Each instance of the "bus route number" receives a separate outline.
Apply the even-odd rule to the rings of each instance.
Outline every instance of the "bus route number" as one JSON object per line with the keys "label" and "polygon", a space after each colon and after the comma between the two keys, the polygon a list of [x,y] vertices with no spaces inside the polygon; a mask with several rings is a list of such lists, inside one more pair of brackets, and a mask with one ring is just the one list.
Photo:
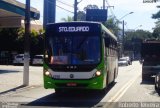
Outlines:
{"label": "bus route number", "polygon": [[60,75],[53,75],[53,78],[58,79],[60,79]]}

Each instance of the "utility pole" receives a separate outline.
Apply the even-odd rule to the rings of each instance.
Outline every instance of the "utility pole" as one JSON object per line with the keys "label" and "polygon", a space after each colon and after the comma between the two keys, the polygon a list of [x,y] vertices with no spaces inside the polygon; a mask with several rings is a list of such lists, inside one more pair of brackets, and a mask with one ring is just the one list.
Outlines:
{"label": "utility pole", "polygon": [[[122,57],[124,54],[124,33],[125,35],[124,30],[124,19],[122,22]],[[128,15],[133,14],[135,12],[131,12],[124,15],[124,16],[119,19],[120,20],[127,16]]]}
{"label": "utility pole", "polygon": [[105,9],[105,0],[103,0],[103,9]]}
{"label": "utility pole", "polygon": [[124,54],[124,33],[125,35],[124,30],[124,19],[122,22],[122,57]]}
{"label": "utility pole", "polygon": [[75,0],[74,5],[74,21],[77,21],[77,7],[78,3],[77,0]]}
{"label": "utility pole", "polygon": [[24,47],[24,65],[23,80],[23,84],[24,86],[28,86],[29,84],[29,59],[30,53],[29,55],[30,45],[30,0],[26,0],[25,15],[25,36],[24,40],[25,38]]}
{"label": "utility pole", "polygon": [[43,4],[44,2],[43,15],[43,26],[44,30],[45,28],[48,22],[49,23],[55,23],[56,15],[56,1],[58,0],[44,0]]}

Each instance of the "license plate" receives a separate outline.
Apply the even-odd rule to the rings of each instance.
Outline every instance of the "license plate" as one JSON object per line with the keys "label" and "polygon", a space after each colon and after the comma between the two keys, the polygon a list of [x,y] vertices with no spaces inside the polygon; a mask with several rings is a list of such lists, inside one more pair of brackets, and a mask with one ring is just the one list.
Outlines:
{"label": "license plate", "polygon": [[71,87],[76,86],[77,86],[77,83],[67,83],[67,86],[73,86]]}

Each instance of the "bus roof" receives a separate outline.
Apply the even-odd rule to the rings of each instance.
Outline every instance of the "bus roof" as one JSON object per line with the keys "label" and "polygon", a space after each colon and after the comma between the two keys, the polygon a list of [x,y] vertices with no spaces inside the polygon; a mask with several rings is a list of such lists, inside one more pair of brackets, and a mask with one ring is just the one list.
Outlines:
{"label": "bus roof", "polygon": [[72,21],[70,22],[61,22],[53,23],[49,23],[46,25],[57,24],[64,24],[67,23],[65,24],[70,23],[89,23],[98,24],[102,24],[99,22],[87,21]]}
{"label": "bus roof", "polygon": [[101,25],[104,31],[114,39],[117,41],[117,37],[109,30],[102,24]]}

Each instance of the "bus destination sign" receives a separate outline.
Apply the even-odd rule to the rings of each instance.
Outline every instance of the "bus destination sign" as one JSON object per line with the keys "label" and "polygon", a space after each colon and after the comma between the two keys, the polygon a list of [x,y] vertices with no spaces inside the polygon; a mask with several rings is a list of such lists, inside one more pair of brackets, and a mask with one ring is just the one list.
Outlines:
{"label": "bus destination sign", "polygon": [[89,32],[90,29],[89,26],[79,26],[75,27],[71,26],[73,27],[59,27],[59,32]]}

